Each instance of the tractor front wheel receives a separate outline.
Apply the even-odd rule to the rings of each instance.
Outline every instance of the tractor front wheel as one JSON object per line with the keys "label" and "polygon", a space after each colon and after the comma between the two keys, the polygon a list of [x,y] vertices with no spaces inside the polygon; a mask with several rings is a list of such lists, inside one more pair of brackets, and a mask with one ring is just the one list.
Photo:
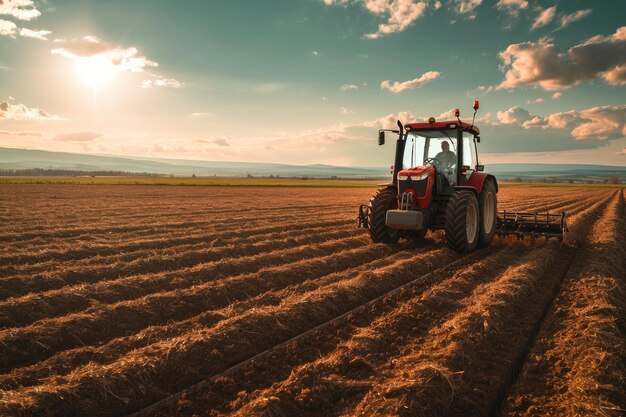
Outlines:
{"label": "tractor front wheel", "polygon": [[400,232],[399,230],[389,228],[386,224],[386,218],[387,210],[398,208],[397,194],[395,190],[391,188],[386,188],[378,191],[372,198],[370,203],[369,220],[369,231],[372,241],[376,243],[395,243],[399,240]]}
{"label": "tractor front wheel", "polygon": [[458,253],[465,253],[473,251],[477,245],[479,237],[479,229],[480,211],[478,201],[474,192],[462,190],[453,192],[448,201],[446,209],[445,226],[445,235],[448,246]]}

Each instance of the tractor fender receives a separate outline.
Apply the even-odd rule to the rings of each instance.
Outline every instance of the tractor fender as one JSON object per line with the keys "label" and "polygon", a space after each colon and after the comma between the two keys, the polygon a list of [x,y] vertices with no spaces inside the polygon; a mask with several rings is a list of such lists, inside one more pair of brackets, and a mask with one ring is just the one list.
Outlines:
{"label": "tractor fender", "polygon": [[482,191],[483,184],[487,178],[491,179],[494,183],[496,190],[496,194],[498,191],[498,186],[497,179],[492,175],[487,173],[475,171],[473,172],[468,181],[468,187],[474,188],[476,192],[479,193]]}

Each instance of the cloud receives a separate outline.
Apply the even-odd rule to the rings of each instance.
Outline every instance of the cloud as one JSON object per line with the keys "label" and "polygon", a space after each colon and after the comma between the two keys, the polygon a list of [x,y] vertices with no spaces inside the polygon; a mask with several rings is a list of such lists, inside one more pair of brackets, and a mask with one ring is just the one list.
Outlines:
{"label": "cloud", "polygon": [[25,28],[21,28],[19,32],[20,36],[32,38],[42,40],[48,40],[46,36],[52,33],[51,31],[45,30],[33,30]]}
{"label": "cloud", "polygon": [[525,102],[528,104],[538,104],[544,102],[544,99],[540,97],[533,100],[530,99]]}
{"label": "cloud", "polygon": [[389,80],[382,81],[380,85],[381,89],[386,89],[394,93],[399,93],[403,91],[421,87],[426,84],[438,78],[441,74],[436,71],[428,71],[417,78],[410,80],[402,82],[394,81],[393,83]]}
{"label": "cloud", "polygon": [[320,55],[319,54],[319,52],[315,50],[313,50],[312,52],[311,50],[311,55],[316,56]]}
{"label": "cloud", "polygon": [[497,121],[501,124],[509,125],[512,124],[521,124],[528,121],[532,120],[535,116],[531,116],[529,112],[526,110],[517,106],[514,106],[505,111],[498,111],[496,115]]}
{"label": "cloud", "polygon": [[578,140],[594,139],[605,140],[621,138],[626,136],[626,105],[620,106],[599,106],[580,111],[573,110],[551,114],[544,118],[536,117],[522,124],[523,128],[564,129],[572,129],[570,133],[572,137]]}
{"label": "cloud", "polygon": [[10,136],[29,137],[42,137],[45,135],[41,132],[29,131],[0,131],[0,135]]}
{"label": "cloud", "polygon": [[342,91],[353,90],[358,90],[359,88],[357,85],[353,84],[345,84],[340,87],[340,88]]}
{"label": "cloud", "polygon": [[[440,9],[444,3],[438,0],[433,2],[429,0],[322,0],[327,5],[345,6],[352,3],[359,3],[369,12],[374,15],[385,19],[385,23],[380,23],[376,31],[371,33],[365,34],[363,38],[372,39],[377,39],[385,36],[403,31],[410,26],[417,20],[423,17],[426,11],[429,6],[436,10]],[[483,0],[449,0],[449,7],[454,13],[467,16],[468,20],[476,17],[474,10],[481,5]],[[518,2],[515,0],[503,0],[506,2]]]}
{"label": "cloud", "polygon": [[558,100],[562,95],[562,93],[560,92],[555,92],[551,97],[552,100]]}
{"label": "cloud", "polygon": [[527,9],[528,7],[528,1],[524,0],[499,0],[496,4],[496,8],[507,13],[508,14],[514,17],[518,15],[520,10]]}
{"label": "cloud", "polygon": [[5,36],[15,37],[15,35],[17,32],[17,27],[15,23],[6,20],[0,19],[0,35]]}
{"label": "cloud", "polygon": [[214,115],[213,113],[209,112],[193,112],[195,113],[191,113],[191,116],[195,118],[204,118],[213,117]]}
{"label": "cloud", "polygon": [[90,142],[95,140],[103,136],[103,134],[98,132],[86,131],[77,132],[58,134],[51,138],[56,141],[75,142]]}
{"label": "cloud", "polygon": [[[386,22],[380,24],[375,32],[364,35],[365,38],[372,39],[376,39],[391,34],[403,31],[415,21],[423,16],[428,4],[428,0],[361,0],[359,1],[367,11],[377,16],[384,17]],[[335,5],[344,6],[351,2],[348,0],[324,0],[325,5]]]}
{"label": "cloud", "polygon": [[341,108],[340,106],[340,110],[342,114],[352,114],[355,112],[353,111],[352,111],[347,108],[342,106]]}
{"label": "cloud", "polygon": [[472,20],[475,17],[474,10],[482,4],[482,0],[454,0],[449,3],[451,3],[451,7],[455,9],[458,14],[462,14],[469,15]]}
{"label": "cloud", "polygon": [[557,6],[553,6],[542,10],[532,25],[530,30],[533,30],[544,26],[548,24],[553,20],[556,15],[556,10]]}
{"label": "cloud", "polygon": [[65,119],[58,116],[50,114],[38,108],[30,108],[23,104],[13,104],[5,101],[0,103],[0,120],[27,121],[60,121]]}
{"label": "cloud", "polygon": [[538,86],[546,90],[557,90],[570,87],[601,76],[608,84],[617,85],[626,85],[626,26],[623,26],[610,36],[597,35],[563,52],[548,40],[543,39],[538,42],[528,42],[509,45],[504,51],[499,54],[504,66],[505,74],[504,79],[497,88],[506,89],[524,86]]}
{"label": "cloud", "polygon": [[98,38],[93,36],[86,36],[81,39],[70,41],[60,41],[63,46],[51,50],[52,54],[59,55],[74,60],[102,60],[109,63],[115,71],[122,72],[144,72],[147,67],[157,67],[158,63],[149,60],[144,56],[138,55],[138,50],[133,47],[127,47],[115,46],[102,41]]}
{"label": "cloud", "polygon": [[29,21],[35,19],[42,14],[36,9],[32,0],[2,0],[0,3],[0,15],[9,15],[14,17],[20,20],[24,20]]}
{"label": "cloud", "polygon": [[575,12],[570,14],[564,15],[560,18],[560,24],[559,29],[562,29],[570,25],[570,24],[580,20],[592,13],[592,9],[586,9],[582,10],[579,10]]}
{"label": "cloud", "polygon": [[223,138],[213,139],[213,143],[219,146],[225,147],[230,146],[229,142],[225,139]]}
{"label": "cloud", "polygon": [[184,86],[184,83],[178,81],[178,80],[171,78],[167,78],[160,76],[155,75],[155,79],[147,79],[142,81],[141,87],[144,88],[162,87],[179,88]]}

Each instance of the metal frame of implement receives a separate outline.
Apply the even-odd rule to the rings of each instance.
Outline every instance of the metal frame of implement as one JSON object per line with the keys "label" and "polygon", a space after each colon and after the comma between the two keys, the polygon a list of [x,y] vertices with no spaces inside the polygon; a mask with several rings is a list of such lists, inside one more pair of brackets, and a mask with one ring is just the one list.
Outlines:
{"label": "metal frame of implement", "polygon": [[534,237],[544,237],[548,238],[555,237],[562,241],[565,233],[568,229],[566,219],[566,214],[563,212],[559,214],[543,213],[513,212],[509,212],[505,211],[498,211],[496,223],[496,232],[499,236],[514,235],[521,239],[527,236]]}

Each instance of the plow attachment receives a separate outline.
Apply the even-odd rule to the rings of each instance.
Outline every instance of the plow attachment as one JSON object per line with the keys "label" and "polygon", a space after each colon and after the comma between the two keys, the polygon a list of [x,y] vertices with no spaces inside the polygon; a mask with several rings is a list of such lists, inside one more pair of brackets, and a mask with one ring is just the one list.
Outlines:
{"label": "plow attachment", "polygon": [[499,211],[496,223],[496,233],[500,236],[515,235],[520,239],[528,236],[532,238],[539,237],[544,237],[547,239],[554,237],[562,241],[565,233],[568,231],[565,213],[558,214],[542,213],[533,213],[515,212]]}

